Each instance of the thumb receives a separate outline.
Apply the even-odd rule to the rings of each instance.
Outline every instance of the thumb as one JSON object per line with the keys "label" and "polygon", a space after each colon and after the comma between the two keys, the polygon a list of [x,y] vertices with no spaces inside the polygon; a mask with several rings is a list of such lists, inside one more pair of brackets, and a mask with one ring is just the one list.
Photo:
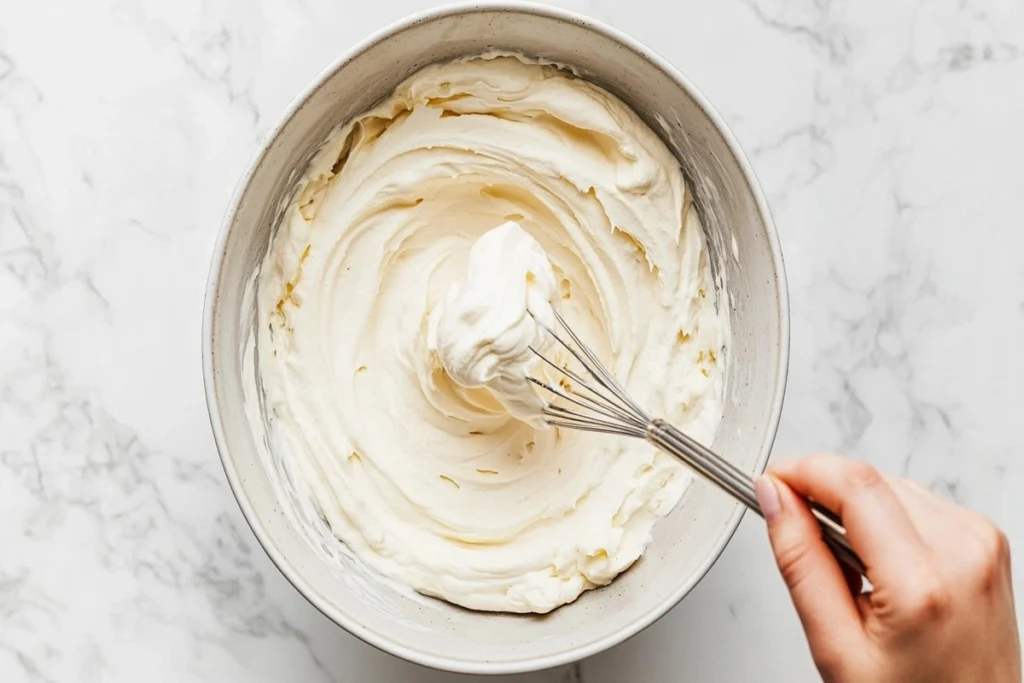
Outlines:
{"label": "thumb", "polygon": [[784,482],[767,474],[757,480],[755,490],[763,515],[768,525],[769,537],[780,573],[788,588],[815,658],[838,655],[850,646],[850,639],[862,631],[859,613],[841,568],[822,539],[818,524],[801,498]]}

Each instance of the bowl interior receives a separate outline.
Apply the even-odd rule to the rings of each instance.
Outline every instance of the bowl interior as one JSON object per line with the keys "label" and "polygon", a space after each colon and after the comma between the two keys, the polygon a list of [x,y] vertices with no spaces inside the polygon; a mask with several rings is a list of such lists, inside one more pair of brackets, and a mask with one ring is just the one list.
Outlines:
{"label": "bowl interior", "polygon": [[269,555],[299,590],[327,615],[362,638],[390,652],[424,664],[458,671],[507,672],[544,668],[588,655],[624,640],[663,614],[697,582],[718,556],[737,525],[741,510],[727,497],[700,481],[690,487],[681,505],[655,528],[655,538],[642,559],[610,586],[585,593],[577,602],[542,617],[476,613],[433,600],[409,596],[370,576],[359,562],[350,562],[342,571],[326,562],[283,513],[258,452],[244,409],[242,348],[253,317],[246,287],[263,255],[282,203],[292,188],[296,174],[333,128],[387,96],[404,78],[429,63],[496,48],[514,50],[567,65],[622,98],[663,137],[679,157],[695,190],[720,277],[725,277],[732,328],[725,413],[713,446],[748,472],[764,468],[781,409],[788,341],[785,287],[773,229],[758,188],[713,113],[691,86],[684,86],[662,61],[612,30],[552,8],[488,6],[439,11],[391,28],[367,42],[316,80],[270,140],[245,177],[228,216],[211,275],[205,336],[208,397],[215,434],[230,482],[246,516]]}

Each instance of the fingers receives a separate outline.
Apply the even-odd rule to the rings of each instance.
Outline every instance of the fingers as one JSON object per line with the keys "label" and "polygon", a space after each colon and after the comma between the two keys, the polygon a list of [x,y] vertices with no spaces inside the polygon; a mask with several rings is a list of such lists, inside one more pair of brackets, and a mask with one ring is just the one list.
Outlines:
{"label": "fingers", "polygon": [[944,545],[952,524],[956,508],[911,482],[898,478],[886,476],[886,481],[904,507],[913,525],[926,547],[934,549]]}
{"label": "fingers", "polygon": [[816,653],[840,653],[861,630],[859,613],[852,597],[842,570],[821,538],[819,526],[802,500],[784,483],[769,476],[762,477],[756,482],[755,490],[768,526],[770,541],[782,576],[788,587],[812,649]]}
{"label": "fingers", "polygon": [[[954,559],[969,556],[971,548],[977,549],[979,542],[984,547],[986,539],[979,537],[992,523],[977,513],[959,506],[934,494],[916,483],[905,479],[885,477],[905,508],[913,524],[927,547],[940,556]],[[944,565],[951,564],[947,560]]]}
{"label": "fingers", "polygon": [[911,481],[895,479],[891,482],[894,489],[906,506],[911,517],[925,541],[942,560],[943,569],[957,584],[982,586],[986,592],[1004,577],[1009,577],[1009,551],[1003,534],[991,521],[978,513],[958,506]]}
{"label": "fingers", "polygon": [[927,549],[902,502],[880,473],[865,463],[830,455],[815,455],[800,460],[777,464],[771,472],[790,485],[797,493],[814,499],[832,510],[842,518],[850,543],[865,563],[869,579],[875,587],[884,586],[898,590],[915,581],[915,577],[926,570],[928,563]]}

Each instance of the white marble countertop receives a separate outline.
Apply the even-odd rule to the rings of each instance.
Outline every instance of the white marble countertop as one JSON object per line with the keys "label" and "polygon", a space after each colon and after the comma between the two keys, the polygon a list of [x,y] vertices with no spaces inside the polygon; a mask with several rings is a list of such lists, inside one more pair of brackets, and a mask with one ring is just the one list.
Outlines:
{"label": "white marble countertop", "polygon": [[[472,679],[421,669],[376,651],[331,625],[283,579],[256,543],[226,485],[207,420],[199,358],[202,302],[211,249],[228,197],[255,146],[300,88],[330,60],[375,28],[431,3],[425,0],[356,3],[333,0],[99,0],[35,3],[0,0],[0,549],[0,681],[463,681]],[[1024,452],[1020,428],[1024,378],[1024,4],[1017,0],[685,0],[567,0],[564,4],[610,22],[659,50],[691,77],[725,115],[752,159],[773,207],[783,242],[792,293],[792,361],[788,394],[776,454],[835,448],[910,477],[998,519],[1018,550],[1024,547]],[[575,667],[514,678],[524,682],[651,683],[817,680],[794,613],[773,567],[761,521],[749,515],[722,558],[696,590],[671,614],[630,642]]]}

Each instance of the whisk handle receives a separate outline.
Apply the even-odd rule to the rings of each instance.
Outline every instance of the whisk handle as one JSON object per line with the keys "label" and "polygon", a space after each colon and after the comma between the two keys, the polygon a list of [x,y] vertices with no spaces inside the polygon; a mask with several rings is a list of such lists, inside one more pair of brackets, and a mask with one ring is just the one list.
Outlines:
{"label": "whisk handle", "polygon": [[[649,424],[646,431],[646,439],[659,449],[675,457],[756,513],[763,516],[754,491],[754,479],[734,465],[663,420],[654,418]],[[823,539],[840,562],[862,576],[866,575],[865,566],[847,541],[845,528],[837,515],[814,501],[807,502],[821,529]]]}

